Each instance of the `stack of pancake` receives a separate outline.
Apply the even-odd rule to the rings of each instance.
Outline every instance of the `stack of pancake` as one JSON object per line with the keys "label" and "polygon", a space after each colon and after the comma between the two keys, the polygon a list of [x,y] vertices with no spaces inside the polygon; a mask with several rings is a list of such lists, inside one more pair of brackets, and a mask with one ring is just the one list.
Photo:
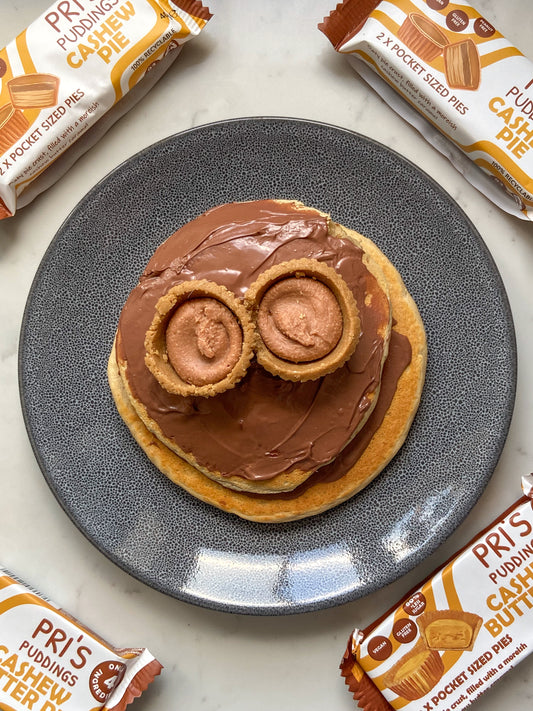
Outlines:
{"label": "stack of pancake", "polygon": [[[263,522],[289,521],[317,514],[344,502],[376,477],[403,444],[419,404],[426,368],[426,338],[420,315],[397,270],[372,241],[334,222],[327,214],[294,201],[264,200],[217,206],[183,226],[157,248],[123,307],[108,365],[109,382],[118,412],[147,456],[166,476],[198,499],[247,519]],[[205,386],[204,361],[216,358],[214,333],[227,335],[221,323],[207,320],[209,299],[239,325],[241,355],[228,364],[222,387]],[[329,290],[338,302],[342,328],[332,344],[313,357],[300,352],[323,336],[324,327],[302,330],[297,318],[336,321],[332,310],[325,310],[298,288],[319,281],[321,293]],[[271,332],[261,331],[265,310],[260,303],[273,285],[283,286],[284,313],[268,312],[284,334],[280,353],[269,353]],[[321,370],[322,359],[328,360],[328,367]],[[333,362],[332,353],[343,352]]]}

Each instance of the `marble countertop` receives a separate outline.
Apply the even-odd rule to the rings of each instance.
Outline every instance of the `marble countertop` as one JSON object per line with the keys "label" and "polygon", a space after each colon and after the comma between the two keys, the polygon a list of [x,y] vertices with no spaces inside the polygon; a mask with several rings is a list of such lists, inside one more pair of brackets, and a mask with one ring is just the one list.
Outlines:
{"label": "marble countertop", "polygon": [[[373,620],[518,498],[520,477],[533,470],[531,431],[533,378],[530,355],[533,347],[533,225],[503,213],[466,182],[458,172],[361,81],[315,27],[334,5],[322,0],[279,2],[214,0],[209,4],[214,16],[200,37],[189,44],[149,95],[116,124],[60,181],[11,219],[0,222],[0,309],[3,334],[0,344],[0,387],[3,405],[0,412],[0,563],[23,577],[115,645],[147,646],[165,666],[164,673],[132,707],[139,710],[203,709],[207,711],[281,708],[346,711],[356,707],[337,670],[350,630]],[[501,274],[514,316],[518,354],[518,386],[513,418],[502,456],[482,497],[452,536],[418,567],[389,586],[361,600],[323,611],[284,617],[253,617],[208,610],[167,597],[129,576],[99,552],[73,524],[47,486],[32,451],[24,425],[18,390],[18,341],[25,304],[37,267],[59,226],[82,197],[114,167],[149,144],[177,132],[212,121],[245,116],[279,116],[305,118],[353,129],[394,149],[432,176],[455,200],[480,232]],[[533,34],[533,8],[528,0],[479,0],[474,4],[511,41],[527,53]],[[533,699],[533,659],[531,655],[474,704],[482,711],[529,707]],[[3,0],[0,47],[7,43],[49,6],[48,0]],[[169,96],[177,91],[180,99],[170,105]]]}

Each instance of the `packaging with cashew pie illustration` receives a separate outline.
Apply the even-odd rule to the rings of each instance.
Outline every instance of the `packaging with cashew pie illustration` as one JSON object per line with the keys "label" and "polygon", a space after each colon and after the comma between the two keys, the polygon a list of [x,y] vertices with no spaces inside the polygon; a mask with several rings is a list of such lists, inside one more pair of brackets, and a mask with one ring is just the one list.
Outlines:
{"label": "packaging with cashew pie illustration", "polygon": [[0,567],[0,709],[7,711],[121,711],[144,691],[161,671],[162,666],[146,648],[115,649],[54,604]]}
{"label": "packaging with cashew pie illustration", "polygon": [[341,672],[360,707],[368,711],[399,709],[406,711],[459,711],[466,708],[509,670],[533,651],[533,474],[522,479],[523,496],[457,554],[377,621],[364,630],[354,629],[341,665]]}
{"label": "packaging with cashew pie illustration", "polygon": [[185,42],[198,35],[212,15],[199,0],[60,0],[54,4],[0,52],[0,219],[11,216],[54,182],[151,88],[173,62]]}
{"label": "packaging with cashew pie illustration", "polygon": [[411,124],[438,150],[448,158],[471,183],[502,209],[523,219],[533,219],[533,63],[496,30],[493,24],[465,1],[458,5],[447,0],[343,0],[319,26],[338,52],[344,54],[351,65],[382,97],[398,113]]}

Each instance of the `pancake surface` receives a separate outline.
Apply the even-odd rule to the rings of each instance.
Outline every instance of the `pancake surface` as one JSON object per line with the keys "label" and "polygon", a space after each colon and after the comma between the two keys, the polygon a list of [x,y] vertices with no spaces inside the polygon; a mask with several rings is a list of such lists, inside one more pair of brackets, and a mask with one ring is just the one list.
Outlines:
{"label": "pancake surface", "polygon": [[[425,333],[418,312],[397,271],[371,241],[332,222],[325,214],[293,202],[261,201],[216,207],[177,232],[156,251],[123,310],[109,364],[109,382],[118,411],[149,458],[165,475],[195,496],[222,509],[256,521],[280,521],[297,519],[323,511],[350,497],[379,473],[403,443],[417,408],[424,378],[426,357]],[[353,291],[361,314],[361,338],[353,355],[342,368],[314,382],[287,383],[252,363],[245,377],[235,388],[213,398],[186,398],[166,393],[145,368],[143,342],[156,299],[180,279],[207,278],[222,284],[241,299],[257,275],[275,264],[298,257],[315,258],[338,270]]]}

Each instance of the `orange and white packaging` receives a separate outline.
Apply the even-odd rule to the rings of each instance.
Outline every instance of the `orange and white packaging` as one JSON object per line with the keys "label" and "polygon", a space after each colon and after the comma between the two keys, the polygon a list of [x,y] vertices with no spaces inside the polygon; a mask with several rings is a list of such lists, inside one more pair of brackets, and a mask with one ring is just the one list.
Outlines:
{"label": "orange and white packaging", "polygon": [[446,0],[344,0],[318,25],[338,52],[344,55],[361,77],[374,88],[393,109],[412,125],[438,150],[447,157],[471,183],[502,209],[523,219],[533,219],[533,63],[497,31],[494,26],[465,0],[457,3]]}
{"label": "orange and white packaging", "polygon": [[533,651],[533,475],[522,479],[523,496],[462,550],[404,598],[375,623],[363,630],[357,629],[352,633],[341,666],[341,672],[360,707],[368,711],[399,709],[406,711],[462,711],[507,672]]}
{"label": "orange and white packaging", "polygon": [[199,0],[58,0],[0,52],[0,219],[11,216],[54,182],[154,85],[175,59],[184,43],[198,35],[212,15]]}
{"label": "orange and white packaging", "polygon": [[61,609],[0,567],[0,710],[5,711],[123,711],[129,703],[139,696],[162,670],[162,666],[147,649],[116,649],[102,640]]}

